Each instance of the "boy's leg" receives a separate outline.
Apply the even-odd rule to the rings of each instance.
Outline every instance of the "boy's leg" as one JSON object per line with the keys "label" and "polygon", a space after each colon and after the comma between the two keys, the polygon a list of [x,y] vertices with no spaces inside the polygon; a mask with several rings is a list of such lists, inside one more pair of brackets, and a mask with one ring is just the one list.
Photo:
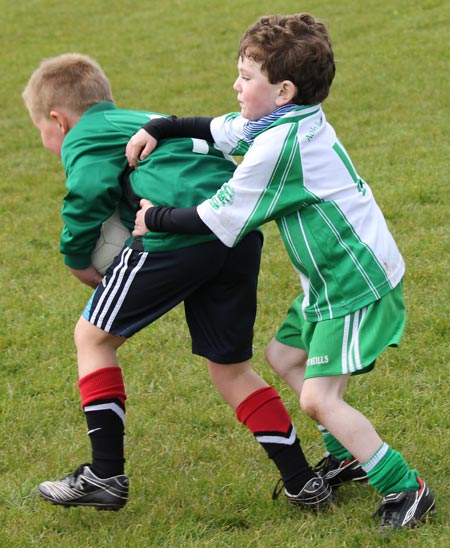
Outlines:
{"label": "boy's leg", "polygon": [[358,411],[349,405],[339,396],[340,386],[343,381],[341,376],[305,379],[301,400],[302,409],[312,418],[324,425],[359,461],[371,485],[384,496],[378,512],[382,516],[381,527],[397,528],[414,526],[434,509],[435,500],[427,485],[419,478],[416,470],[410,469],[402,455],[383,442],[368,419]]}
{"label": "boy's leg", "polygon": [[220,243],[210,243],[168,252],[154,253],[140,253],[126,247],[106,274],[102,284],[95,291],[75,329],[75,340],[77,351],[79,374],[79,386],[92,446],[92,470],[101,477],[108,477],[114,474],[122,474],[124,466],[123,447],[125,407],[125,391],[115,351],[133,334],[145,327],[176,306],[210,278],[215,276],[228,249]]}
{"label": "boy's leg", "polygon": [[39,487],[41,495],[55,504],[67,506],[93,506],[99,509],[118,510],[126,504],[128,496],[128,480],[124,473],[124,449],[125,403],[126,397],[122,374],[117,362],[116,350],[126,339],[122,337],[114,337],[91,324],[82,316],[75,329],[75,342],[77,347],[79,376],[79,385],[82,407],[85,414],[92,450],[92,463],[80,465],[76,471],[60,481],[42,483]]}
{"label": "boy's leg", "polygon": [[[318,427],[322,434],[323,441],[327,451],[325,457],[315,468],[318,474],[326,479],[331,486],[335,488],[349,481],[360,481],[366,479],[366,475],[356,460],[350,453],[335,437],[319,424]],[[275,372],[292,388],[299,398],[303,387],[307,354],[304,348],[289,345],[281,342],[275,338],[269,343],[265,353],[266,360]],[[276,335],[284,341],[283,333],[285,333],[286,323]],[[301,344],[299,340],[294,338],[291,331],[290,342]],[[341,398],[345,389],[345,384],[341,383],[340,391]]]}
{"label": "boy's leg", "polygon": [[330,487],[312,471],[307,462],[289,415],[276,390],[268,385],[252,368],[249,360],[235,364],[220,364],[208,361],[209,373],[212,381],[225,401],[235,410],[238,420],[248,427],[280,472],[288,499],[293,503],[316,508],[326,505],[331,498],[332,493]]}
{"label": "boy's leg", "polygon": [[[313,473],[307,464],[288,414],[278,395],[251,367],[250,360],[253,350],[253,333],[257,304],[257,286],[262,243],[261,233],[255,231],[248,234],[233,248],[227,248],[220,272],[185,300],[186,317],[192,339],[192,352],[207,359],[210,376],[214,384],[224,399],[236,412],[238,419],[249,428],[279,468],[282,477],[296,495],[289,499],[298,504],[317,506],[324,500],[331,497],[331,487]],[[304,489],[308,479],[318,482],[313,490]]]}
{"label": "boy's leg", "polygon": [[[116,350],[125,340],[163,315],[217,276],[228,253],[228,248],[219,242],[212,242],[168,252],[142,253],[126,247],[115,260],[89,301],[76,327],[75,339],[77,348],[80,380],[79,385],[93,451],[92,466],[84,466],[60,482],[44,482],[40,487],[41,495],[57,504],[74,505],[106,506],[102,503],[97,503],[93,495],[86,497],[81,493],[76,501],[76,491],[80,489],[80,482],[92,484],[92,478],[101,486],[118,478],[125,483],[126,479],[121,472],[123,468],[123,439],[125,408],[125,393],[121,372],[117,364]],[[102,479],[98,476],[107,476],[115,472],[120,475]],[[118,505],[109,504],[111,508],[117,509]]]}
{"label": "boy's leg", "polygon": [[[341,318],[310,324],[304,321],[301,312],[301,298],[297,299],[290,308],[286,319],[276,336],[277,340],[309,350],[304,383],[300,398],[301,406],[309,416],[320,423],[332,437],[329,441],[335,450],[347,450],[358,459],[370,482],[384,496],[379,512],[382,516],[382,526],[397,527],[413,526],[434,508],[434,497],[415,470],[411,470],[401,455],[384,444],[368,419],[344,401],[343,396],[350,374],[371,371],[377,357],[386,347],[399,344],[405,321],[405,315],[401,284],[380,300]],[[339,465],[338,470],[347,473],[347,469]],[[324,467],[322,471],[327,478],[329,472]],[[354,467],[351,460],[349,466]]]}
{"label": "boy's leg", "polygon": [[77,350],[79,377],[78,387],[80,391],[82,407],[85,413],[92,450],[92,458],[91,469],[98,477],[105,478],[123,474],[125,461],[123,443],[125,424],[125,406],[126,394],[121,370],[118,364],[116,351],[127,338],[114,336],[100,329],[88,322],[85,318],[81,316],[75,328],[75,342]]}
{"label": "boy's leg", "polygon": [[360,462],[366,462],[378,449],[382,445],[382,441],[368,419],[355,409],[346,403],[342,396],[342,387],[348,383],[348,374],[329,377],[318,377],[305,380],[300,400],[301,407],[306,414],[322,425]]}
{"label": "boy's leg", "polygon": [[252,367],[250,360],[234,364],[221,364],[207,360],[208,372],[212,382],[225,402],[235,411],[241,403],[251,394],[256,391],[269,386],[256,372]]}
{"label": "boy's leg", "polygon": [[[355,460],[349,451],[322,425],[318,423],[318,428],[322,435],[322,437],[327,453],[339,461],[344,461],[345,464],[353,460]],[[339,398],[342,399],[349,380],[349,376],[345,375],[346,381],[341,383],[340,384],[338,395]]]}
{"label": "boy's leg", "polygon": [[[376,359],[389,345],[399,345],[405,322],[405,315],[401,283],[381,299],[361,309],[341,317],[316,323],[303,322],[303,335],[308,347],[308,359],[306,365],[305,380],[301,397],[301,404],[306,413],[321,424],[361,463],[367,463],[378,453],[378,458],[382,458],[378,451],[383,446],[383,442],[367,418],[344,401],[343,393],[350,375],[365,373],[372,369]],[[394,474],[390,474],[389,484],[382,484],[366,469],[372,484],[384,494],[399,486],[398,481]],[[404,480],[405,490],[418,487],[417,481]]]}

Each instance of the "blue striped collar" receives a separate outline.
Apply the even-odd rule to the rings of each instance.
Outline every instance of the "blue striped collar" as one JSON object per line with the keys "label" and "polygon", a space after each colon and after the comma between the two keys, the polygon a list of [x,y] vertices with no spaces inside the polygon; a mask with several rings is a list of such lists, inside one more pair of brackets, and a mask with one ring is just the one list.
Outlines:
{"label": "blue striped collar", "polygon": [[257,134],[269,126],[276,121],[281,117],[293,110],[301,108],[298,104],[289,104],[281,107],[277,109],[268,115],[264,116],[257,120],[249,120],[244,124],[243,128],[244,138],[247,143],[251,144]]}

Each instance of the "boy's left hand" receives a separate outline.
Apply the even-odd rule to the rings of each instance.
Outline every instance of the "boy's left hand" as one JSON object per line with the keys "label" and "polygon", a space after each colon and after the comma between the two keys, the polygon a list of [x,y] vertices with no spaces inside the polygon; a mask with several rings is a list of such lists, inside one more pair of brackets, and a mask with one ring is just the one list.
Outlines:
{"label": "boy's left hand", "polygon": [[131,167],[138,168],[138,160],[144,160],[156,148],[158,141],[154,138],[145,130],[142,129],[132,136],[126,146],[126,156]]}
{"label": "boy's left hand", "polygon": [[134,229],[132,232],[132,236],[136,237],[145,235],[149,231],[145,223],[145,214],[148,209],[154,205],[147,199],[140,199],[140,205],[141,209],[137,211],[135,220],[135,224]]}
{"label": "boy's left hand", "polygon": [[101,283],[102,277],[99,273],[92,264],[90,267],[83,269],[75,269],[68,267],[71,273],[76,277],[83,283],[94,289]]}

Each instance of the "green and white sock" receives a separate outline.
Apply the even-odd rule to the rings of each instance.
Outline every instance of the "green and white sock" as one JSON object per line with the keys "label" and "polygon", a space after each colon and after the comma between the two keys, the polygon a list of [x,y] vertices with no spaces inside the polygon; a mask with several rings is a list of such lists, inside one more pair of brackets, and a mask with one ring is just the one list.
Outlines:
{"label": "green and white sock", "polygon": [[420,488],[417,480],[418,471],[410,469],[400,452],[393,450],[388,444],[384,443],[367,462],[361,465],[364,470],[367,474],[369,483],[379,492],[383,495],[405,491],[415,491]]}
{"label": "green and white sock", "polygon": [[350,452],[322,425],[318,424],[317,426],[319,430],[322,434],[322,438],[327,451],[329,453],[339,460],[348,460],[352,458],[352,456]]}

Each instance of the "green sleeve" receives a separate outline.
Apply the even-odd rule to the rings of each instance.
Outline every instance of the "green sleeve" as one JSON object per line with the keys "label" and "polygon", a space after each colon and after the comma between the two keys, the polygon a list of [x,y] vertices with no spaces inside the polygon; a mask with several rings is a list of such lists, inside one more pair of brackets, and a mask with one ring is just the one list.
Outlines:
{"label": "green sleeve", "polygon": [[91,254],[94,249],[100,233],[102,223],[113,213],[121,196],[119,177],[124,167],[122,158],[106,158],[101,154],[93,154],[89,153],[77,158],[76,167],[69,166],[66,170],[67,178],[67,193],[63,200],[62,215],[64,225],[61,236],[60,245],[60,250],[64,257],[64,261],[67,266],[77,269],[87,268],[91,263]]}

